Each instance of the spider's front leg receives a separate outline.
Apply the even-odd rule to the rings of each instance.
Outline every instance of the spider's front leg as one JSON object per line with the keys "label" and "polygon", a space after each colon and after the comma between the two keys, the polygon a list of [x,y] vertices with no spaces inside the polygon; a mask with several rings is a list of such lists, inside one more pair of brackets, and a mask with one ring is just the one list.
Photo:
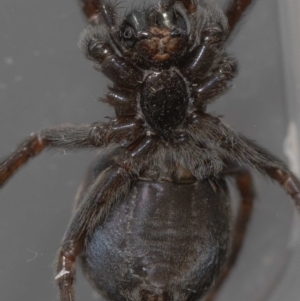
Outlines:
{"label": "spider's front leg", "polygon": [[232,32],[240,20],[247,9],[254,1],[255,0],[231,0],[231,2],[229,4],[225,13],[227,17],[228,21],[228,24],[230,33]]}
{"label": "spider's front leg", "polygon": [[90,125],[83,125],[79,126],[75,125],[61,126],[42,130],[39,133],[33,134],[20,145],[7,159],[0,163],[0,189],[8,179],[23,165],[31,158],[37,155],[46,148],[58,148],[66,150],[70,150],[94,147],[100,147],[108,144],[112,142],[119,143],[131,142],[143,136],[144,130],[143,126],[140,120],[130,116],[131,117],[120,117],[112,120],[108,123],[97,123]]}
{"label": "spider's front leg", "polygon": [[226,167],[225,176],[231,176],[235,177],[236,181],[236,185],[239,191],[241,199],[237,215],[235,222],[233,231],[233,235],[231,245],[231,251],[227,260],[226,265],[214,284],[212,288],[209,291],[204,301],[213,301],[218,293],[224,282],[227,278],[231,271],[239,255],[241,249],[243,245],[244,239],[246,232],[252,213],[255,194],[254,191],[253,180],[251,174],[247,169],[237,166],[236,167],[234,163],[235,168],[227,169]]}
{"label": "spider's front leg", "polygon": [[94,23],[95,24],[99,23],[99,1],[97,0],[80,0],[80,5],[82,9],[83,14],[84,14],[88,22],[92,24]]}
{"label": "spider's front leg", "polygon": [[126,196],[130,190],[130,186],[134,179],[133,174],[128,170],[118,167],[110,167],[100,174],[89,191],[89,192],[73,218],[63,239],[62,245],[57,255],[56,272],[55,280],[59,286],[61,301],[75,301],[73,284],[75,275],[75,263],[76,259],[82,252],[87,239],[93,234],[95,227],[101,223],[113,205]]}
{"label": "spider's front leg", "polygon": [[116,20],[115,15],[116,17],[115,6],[117,5],[114,5],[108,2],[100,0],[79,0],[82,11],[85,16],[87,20],[90,24],[95,25],[99,24],[104,20],[109,27],[111,27],[115,25],[116,24]]}

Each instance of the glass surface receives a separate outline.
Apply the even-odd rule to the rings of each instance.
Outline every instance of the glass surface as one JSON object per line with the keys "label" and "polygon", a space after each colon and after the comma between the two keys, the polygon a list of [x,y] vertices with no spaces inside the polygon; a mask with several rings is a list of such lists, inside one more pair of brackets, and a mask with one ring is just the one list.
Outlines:
{"label": "glass surface", "polygon": [[[37,1],[33,0],[21,1],[2,0],[0,14],[0,158],[5,156],[30,133],[44,127],[66,123],[92,123],[112,114],[110,109],[96,100],[105,94],[108,82],[83,56],[77,46],[77,40],[85,24],[76,1]],[[14,176],[0,193],[0,300],[18,301],[41,300],[57,300],[58,291],[53,280],[52,265],[62,237],[71,215],[72,201],[81,178],[94,153],[88,152],[69,154],[51,151],[44,153],[32,161]],[[238,131],[255,140],[281,158],[285,159],[283,149],[289,118],[285,97],[284,63],[282,53],[282,44],[277,2],[273,0],[259,0],[246,17],[228,48],[229,52],[239,60],[241,74],[234,80],[232,89],[208,110],[224,116],[223,120]],[[219,296],[219,301],[295,301],[300,292],[299,281],[300,276],[299,269],[298,239],[300,227],[294,215],[289,199],[278,185],[256,176],[257,198],[254,213],[240,258]],[[79,271],[75,292],[78,300],[96,300],[96,296]],[[121,5],[131,5],[132,1],[127,1]]]}

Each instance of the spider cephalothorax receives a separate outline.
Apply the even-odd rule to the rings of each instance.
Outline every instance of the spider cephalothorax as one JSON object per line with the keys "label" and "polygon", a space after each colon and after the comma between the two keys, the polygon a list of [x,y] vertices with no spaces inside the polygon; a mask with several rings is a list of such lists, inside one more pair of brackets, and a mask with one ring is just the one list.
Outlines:
{"label": "spider cephalothorax", "polygon": [[[91,26],[84,31],[81,41],[81,46],[87,56],[113,83],[103,100],[114,107],[117,116],[106,123],[97,122],[90,125],[53,127],[32,135],[0,165],[0,187],[23,164],[46,148],[99,148],[112,144],[116,145],[97,157],[79,191],[76,202],[77,210],[67,230],[57,257],[55,278],[59,286],[61,301],[74,301],[75,260],[79,256],[89,280],[106,298],[116,301],[188,301],[199,300],[213,286],[206,301],[211,301],[236,260],[251,213],[254,197],[250,167],[278,181],[294,201],[296,207],[300,209],[300,183],[283,162],[254,143],[223,124],[219,118],[206,113],[206,106],[226,91],[237,72],[236,62],[226,54],[225,47],[226,40],[251,0],[233,0],[225,14],[210,0],[162,0],[155,6],[143,9],[135,9],[119,21],[116,6],[105,0],[81,0],[84,12]],[[234,176],[242,199],[234,227],[231,219],[228,189],[225,180],[228,176]]]}
{"label": "spider cephalothorax", "polygon": [[[193,111],[204,111],[206,104],[227,90],[229,81],[236,75],[236,63],[224,52],[224,45],[228,32],[227,22],[217,6],[204,1],[194,6],[186,6],[178,3],[168,6],[159,5],[143,9],[135,9],[124,17],[124,21],[116,22],[112,27],[102,26],[88,28],[82,36],[82,47],[88,57],[101,66],[101,70],[110,78],[114,79],[119,72],[117,86],[111,88],[106,101],[114,106],[118,115],[126,102],[130,112],[126,110],[125,115],[129,113],[135,114],[144,120],[146,130],[158,134],[162,138],[170,140],[175,130],[182,130],[183,121],[188,118]],[[115,15],[103,19],[108,20],[116,20]],[[114,54],[115,48],[119,55]],[[119,60],[123,54],[124,60]],[[101,12],[107,12],[107,8]],[[126,98],[125,93],[130,94]]]}

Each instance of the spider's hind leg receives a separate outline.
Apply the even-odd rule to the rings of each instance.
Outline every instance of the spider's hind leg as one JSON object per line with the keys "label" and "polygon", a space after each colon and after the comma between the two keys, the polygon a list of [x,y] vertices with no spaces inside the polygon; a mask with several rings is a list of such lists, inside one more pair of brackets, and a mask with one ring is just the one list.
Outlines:
{"label": "spider's hind leg", "polygon": [[95,228],[102,222],[113,205],[119,200],[125,197],[129,191],[131,183],[133,179],[130,173],[121,168],[115,167],[109,167],[97,177],[94,183],[90,188],[82,203],[74,216],[68,228],[57,256],[56,271],[56,275],[55,279],[59,287],[60,293],[60,301],[75,301],[73,282],[75,277],[75,262],[77,258],[84,250],[84,245],[93,233]]}
{"label": "spider's hind leg", "polygon": [[221,287],[228,276],[237,259],[243,244],[244,238],[251,215],[252,214],[254,197],[255,197],[253,183],[251,174],[245,169],[238,168],[236,171],[229,171],[229,174],[234,176],[236,180],[236,184],[241,198],[241,202],[239,206],[238,212],[233,231],[233,235],[232,242],[231,252],[229,256],[225,267],[217,279],[213,287],[209,291],[204,301],[213,301],[218,293]]}

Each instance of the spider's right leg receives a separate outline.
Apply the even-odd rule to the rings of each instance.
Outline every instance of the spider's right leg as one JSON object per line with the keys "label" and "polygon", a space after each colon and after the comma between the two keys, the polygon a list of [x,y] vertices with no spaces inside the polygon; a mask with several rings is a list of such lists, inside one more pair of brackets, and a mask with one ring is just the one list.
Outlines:
{"label": "spider's right leg", "polygon": [[213,301],[218,293],[221,287],[228,276],[237,259],[242,246],[247,227],[252,214],[254,197],[255,197],[253,183],[252,178],[250,172],[245,169],[237,168],[237,171],[229,171],[236,179],[236,184],[240,194],[241,198],[241,202],[239,206],[238,212],[233,232],[231,252],[228,259],[225,267],[217,279],[214,285],[208,292],[207,296],[204,301]]}
{"label": "spider's right leg", "polygon": [[231,33],[234,29],[243,16],[248,7],[256,0],[231,0],[231,1],[227,8],[225,13],[228,19],[229,30],[230,32]]}
{"label": "spider's right leg", "polygon": [[75,275],[75,264],[76,258],[83,252],[84,245],[94,232],[96,226],[102,223],[107,214],[116,203],[127,195],[130,190],[130,186],[134,179],[134,177],[130,170],[126,170],[120,167],[109,167],[99,175],[94,183],[90,188],[88,193],[81,205],[75,214],[68,228],[63,240],[62,245],[57,255],[56,271],[56,275],[55,279],[59,287],[60,293],[60,301],[75,301],[73,284]]}
{"label": "spider's right leg", "polygon": [[116,15],[115,6],[110,3],[111,2],[100,0],[79,0],[83,13],[85,16],[89,24],[94,25],[100,24],[102,21],[101,17],[104,21],[109,27],[116,25]]}

